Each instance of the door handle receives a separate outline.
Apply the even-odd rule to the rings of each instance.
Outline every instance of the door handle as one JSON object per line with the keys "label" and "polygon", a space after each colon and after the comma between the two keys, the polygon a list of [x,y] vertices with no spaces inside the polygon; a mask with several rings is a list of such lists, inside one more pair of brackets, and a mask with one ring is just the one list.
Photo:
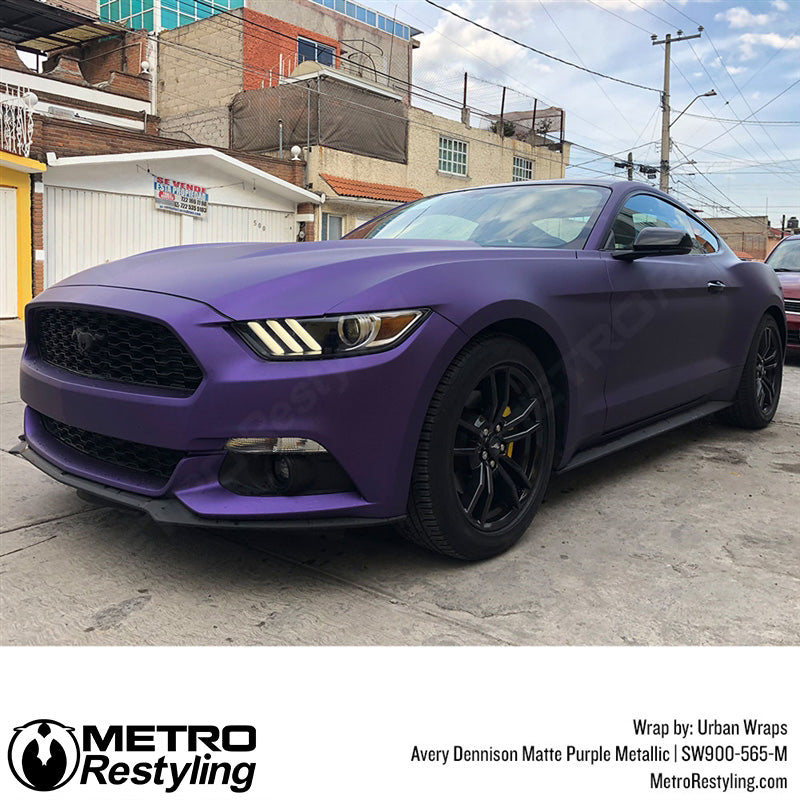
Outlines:
{"label": "door handle", "polygon": [[707,283],[707,290],[712,293],[720,293],[724,291],[727,285],[723,282],[718,280],[712,280]]}

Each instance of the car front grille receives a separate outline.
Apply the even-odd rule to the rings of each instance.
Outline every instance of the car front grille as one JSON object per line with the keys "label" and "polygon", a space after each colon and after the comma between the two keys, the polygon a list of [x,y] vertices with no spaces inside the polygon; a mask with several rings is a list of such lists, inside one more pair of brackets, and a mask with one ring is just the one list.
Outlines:
{"label": "car front grille", "polygon": [[137,317],[102,311],[57,307],[46,307],[36,311],[33,337],[42,358],[49,364],[83,376],[115,382],[172,389],[188,395],[193,393],[202,380],[201,368],[175,334],[162,324]]}
{"label": "car front grille", "polygon": [[791,345],[800,346],[800,330],[794,329],[789,329],[787,332],[787,343]]}
{"label": "car front grille", "polygon": [[785,306],[785,310],[788,312],[800,313],[800,300],[796,299],[785,299],[784,302]]}
{"label": "car front grille", "polygon": [[42,425],[49,435],[62,444],[87,456],[117,466],[143,473],[166,482],[171,476],[180,460],[185,456],[185,452],[132,442],[87,431],[64,423],[40,414]]}

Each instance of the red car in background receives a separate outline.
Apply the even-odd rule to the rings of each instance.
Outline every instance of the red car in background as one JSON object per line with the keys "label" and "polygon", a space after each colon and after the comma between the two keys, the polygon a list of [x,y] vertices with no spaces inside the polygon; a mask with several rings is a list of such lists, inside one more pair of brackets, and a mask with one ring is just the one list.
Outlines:
{"label": "red car in background", "polygon": [[783,292],[787,323],[787,348],[794,351],[800,351],[800,235],[793,235],[783,239],[768,256],[765,262],[775,270],[781,284]]}

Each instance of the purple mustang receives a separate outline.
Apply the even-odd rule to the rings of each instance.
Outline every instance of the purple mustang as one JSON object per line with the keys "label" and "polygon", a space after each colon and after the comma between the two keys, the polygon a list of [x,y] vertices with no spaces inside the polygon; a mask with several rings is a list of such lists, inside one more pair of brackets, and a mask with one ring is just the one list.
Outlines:
{"label": "purple mustang", "polygon": [[563,471],[718,410],[741,427],[762,428],[774,417],[780,393],[787,324],[776,273],[758,262],[741,262],[716,235],[684,206],[645,184],[553,181],[483,187],[429,197],[383,214],[336,243],[191,245],[146,253],[81,272],[47,290],[26,307],[27,343],[20,375],[26,410],[23,455],[46,473],[96,499],[141,509],[163,523],[232,527],[283,528],[397,522],[409,539],[462,560],[485,558],[507,550],[529,526],[553,471]]}

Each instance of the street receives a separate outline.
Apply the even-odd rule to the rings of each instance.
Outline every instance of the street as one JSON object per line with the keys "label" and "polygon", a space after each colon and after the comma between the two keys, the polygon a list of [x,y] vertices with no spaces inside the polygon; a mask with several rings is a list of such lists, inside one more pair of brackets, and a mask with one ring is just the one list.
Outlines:
{"label": "street", "polygon": [[0,641],[6,645],[617,645],[800,645],[800,537],[796,520],[800,483],[800,356],[787,359],[782,396],[775,422],[762,432],[741,431],[709,418],[555,479],[530,531],[510,553],[487,562],[470,565],[444,559],[405,543],[389,529],[304,534],[210,533],[190,529],[167,533],[137,513],[95,507],[81,501],[75,493],[9,453],[23,427],[17,377],[23,326],[19,320],[0,324],[1,391],[0,428],[3,515],[0,530]]}

